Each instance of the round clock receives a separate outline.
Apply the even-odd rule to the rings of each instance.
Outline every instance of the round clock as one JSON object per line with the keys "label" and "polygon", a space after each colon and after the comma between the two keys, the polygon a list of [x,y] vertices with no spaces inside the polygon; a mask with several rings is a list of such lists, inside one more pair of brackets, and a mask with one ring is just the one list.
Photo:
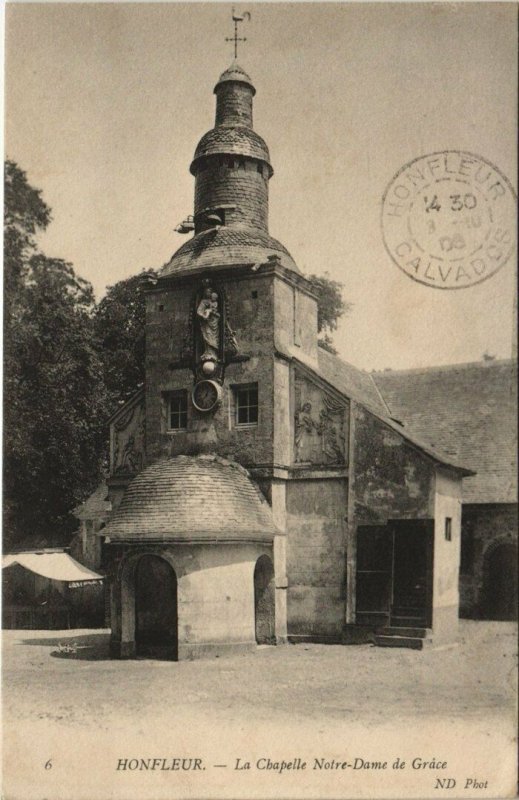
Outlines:
{"label": "round clock", "polygon": [[192,401],[195,408],[200,411],[205,412],[212,410],[217,406],[221,399],[222,390],[220,385],[216,382],[211,380],[201,380],[194,386],[192,394]]}

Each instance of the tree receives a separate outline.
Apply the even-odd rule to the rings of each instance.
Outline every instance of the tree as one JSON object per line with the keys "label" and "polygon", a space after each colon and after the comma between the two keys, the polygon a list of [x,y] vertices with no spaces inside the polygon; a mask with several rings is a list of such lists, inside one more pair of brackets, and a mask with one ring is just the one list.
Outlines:
{"label": "tree", "polygon": [[99,477],[104,446],[107,406],[100,360],[94,345],[92,320],[94,300],[91,284],[77,276],[71,264],[59,259],[48,258],[38,250],[35,235],[49,224],[51,215],[38,190],[31,187],[24,172],[13,161],[6,161],[5,180],[4,377],[4,536],[7,547],[31,538],[56,542],[76,526],[70,511],[93,489]]}
{"label": "tree", "polygon": [[352,304],[345,301],[342,295],[343,284],[330,278],[327,272],[320,276],[313,274],[307,276],[317,297],[318,307],[318,332],[324,335],[317,341],[321,347],[331,353],[336,354],[337,352],[333,345],[330,333],[336,330],[339,318],[351,310]]}
{"label": "tree", "polygon": [[[114,409],[120,401],[126,400],[145,381],[145,300],[140,288],[144,272],[108,286],[107,293],[97,306],[94,317],[94,326],[100,357],[103,363],[104,381]],[[308,275],[313,290],[318,299],[318,331],[323,334],[319,340],[319,345],[333,354],[337,352],[333,346],[330,332],[336,331],[338,319],[350,310],[351,304],[344,301],[342,297],[342,283],[331,279],[326,272],[324,276]],[[156,272],[147,269],[145,275],[156,278]]]}
{"label": "tree", "polygon": [[[107,293],[97,306],[94,317],[94,328],[100,357],[103,364],[104,383],[115,408],[118,401],[127,399],[144,381],[145,373],[145,298],[140,290],[143,274],[141,273],[108,287]],[[150,276],[157,275],[152,269],[145,272]]]}

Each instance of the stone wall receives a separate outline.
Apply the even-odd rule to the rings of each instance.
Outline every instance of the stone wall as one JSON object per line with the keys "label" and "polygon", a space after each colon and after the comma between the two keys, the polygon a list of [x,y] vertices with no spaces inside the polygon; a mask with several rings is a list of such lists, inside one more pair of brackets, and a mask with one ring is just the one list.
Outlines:
{"label": "stone wall", "polygon": [[276,281],[274,288],[275,342],[277,350],[306,362],[313,368],[317,368],[317,302],[313,297],[307,294],[298,287],[281,281]]}
{"label": "stone wall", "polygon": [[[439,468],[436,476],[435,487],[434,529],[433,590],[433,604],[432,625],[435,643],[439,644],[455,641],[457,637],[459,609],[459,595],[458,586],[461,538],[461,480],[451,475],[448,471]],[[446,519],[450,519],[448,536],[446,532]]]}
{"label": "stone wall", "polygon": [[[168,393],[181,389],[186,390],[190,399],[194,376],[189,368],[178,366],[185,340],[190,336],[190,315],[198,283],[193,282],[149,294],[147,298],[147,359],[146,364],[147,464],[161,456],[197,452],[201,438],[206,440],[207,446],[219,454],[245,465],[272,463],[273,453],[273,378],[274,366],[272,354],[273,337],[272,276],[258,275],[222,284],[227,300],[226,317],[235,333],[240,353],[246,360],[230,364],[226,367],[221,406],[214,412],[199,414],[188,399],[188,431],[168,431],[167,413]],[[257,426],[236,427],[234,412],[234,390],[237,385],[257,382],[259,395],[259,418]]]}
{"label": "stone wall", "polygon": [[477,619],[485,617],[484,597],[485,563],[495,548],[502,544],[517,544],[518,534],[518,523],[517,504],[462,504],[462,542],[460,580],[460,617]]}
{"label": "stone wall", "polygon": [[356,404],[354,416],[355,446],[355,475],[354,490],[355,506],[354,511],[356,524],[371,524],[384,523],[389,519],[433,518],[435,468],[432,462],[409,444],[399,433]]}
{"label": "stone wall", "polygon": [[288,636],[295,641],[304,639],[339,642],[344,620],[345,598],[345,526],[347,495],[346,479],[327,479],[299,480],[288,481],[286,488],[286,499],[288,602]]}
{"label": "stone wall", "polygon": [[177,586],[178,630],[178,659],[183,660],[255,649],[254,569],[259,558],[265,555],[272,559],[272,549],[268,546],[244,544],[214,546],[198,544],[169,546],[145,546],[129,549],[112,548],[111,581],[112,627],[111,654],[117,657],[133,657],[136,653],[135,609],[136,605],[136,568],[141,555],[154,555],[166,561],[174,570]]}

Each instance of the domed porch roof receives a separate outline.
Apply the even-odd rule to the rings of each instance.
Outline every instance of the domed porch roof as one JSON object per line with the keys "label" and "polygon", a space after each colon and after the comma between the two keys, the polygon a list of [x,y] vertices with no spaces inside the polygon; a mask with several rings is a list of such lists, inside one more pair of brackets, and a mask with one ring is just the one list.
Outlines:
{"label": "domed porch roof", "polygon": [[157,461],[138,474],[130,484],[120,505],[102,532],[108,543],[126,542],[131,543],[166,542],[183,543],[258,542],[271,543],[276,530],[269,505],[244,468],[237,464],[212,455],[180,456]]}

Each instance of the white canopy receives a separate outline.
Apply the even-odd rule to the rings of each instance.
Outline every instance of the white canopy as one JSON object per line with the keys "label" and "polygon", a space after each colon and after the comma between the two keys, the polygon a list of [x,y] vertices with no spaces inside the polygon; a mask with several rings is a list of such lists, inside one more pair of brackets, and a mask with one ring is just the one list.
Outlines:
{"label": "white canopy", "polygon": [[34,552],[5,555],[2,561],[2,569],[18,564],[34,573],[53,580],[68,582],[89,581],[102,579],[103,577],[78,562],[65,552],[38,553]]}

